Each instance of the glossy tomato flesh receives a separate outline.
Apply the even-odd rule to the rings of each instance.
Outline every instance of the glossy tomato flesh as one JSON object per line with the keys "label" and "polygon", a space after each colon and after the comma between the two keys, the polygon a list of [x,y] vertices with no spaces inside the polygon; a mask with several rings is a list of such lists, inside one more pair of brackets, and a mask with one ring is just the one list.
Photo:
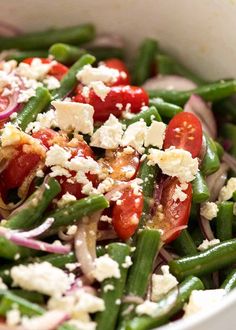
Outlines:
{"label": "glossy tomato flesh", "polygon": [[107,67],[115,69],[119,71],[120,73],[120,75],[116,81],[112,84],[113,86],[126,85],[130,85],[131,81],[131,78],[128,69],[125,64],[124,62],[119,59],[113,58],[109,59],[102,62],[107,66]]}

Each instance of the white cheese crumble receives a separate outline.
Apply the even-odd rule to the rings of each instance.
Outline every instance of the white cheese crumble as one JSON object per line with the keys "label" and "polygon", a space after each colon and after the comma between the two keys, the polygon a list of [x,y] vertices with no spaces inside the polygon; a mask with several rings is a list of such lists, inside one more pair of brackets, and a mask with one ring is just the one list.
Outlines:
{"label": "white cheese crumble", "polygon": [[122,263],[122,267],[125,268],[129,268],[133,263],[130,256],[126,256],[125,259],[124,263]]}
{"label": "white cheese crumble", "polygon": [[210,220],[211,220],[216,217],[219,210],[217,204],[213,202],[206,202],[202,204],[200,210],[200,215],[204,217],[205,219]]}
{"label": "white cheese crumble", "polygon": [[36,118],[36,121],[29,123],[25,131],[26,133],[30,133],[32,131],[33,133],[38,131],[43,128],[46,128],[57,127],[56,116],[55,111],[52,109],[50,109],[50,110],[44,113],[39,113]]}
{"label": "white cheese crumble", "polygon": [[177,177],[181,183],[193,181],[198,171],[198,162],[197,158],[192,158],[191,153],[185,150],[181,149],[176,149],[172,147],[163,151],[155,149],[150,149],[150,153],[148,157],[149,159],[149,165],[153,165],[157,164],[159,166],[163,173],[172,177]]}
{"label": "white cheese crumble", "polygon": [[65,206],[69,203],[76,200],[76,197],[73,195],[67,192],[68,193],[66,193],[62,196],[60,200],[58,200],[57,205],[60,208]]}
{"label": "white cheese crumble", "polygon": [[80,81],[85,85],[89,85],[92,82],[97,81],[101,81],[106,84],[110,84],[116,82],[120,74],[121,73],[117,70],[112,68],[110,68],[104,65],[100,65],[99,67],[95,68],[94,68],[90,64],[86,65],[77,73],[76,78]]}
{"label": "white cheese crumble", "polygon": [[151,145],[156,147],[160,149],[162,148],[165,135],[166,128],[166,124],[157,121],[153,121],[151,125],[148,127],[145,139],[145,144],[144,142],[145,147],[147,147]]}
{"label": "white cheese crumble", "polygon": [[176,185],[174,193],[172,197],[175,202],[179,200],[181,202],[185,201],[187,197],[187,194],[183,191],[186,190],[188,188],[188,184],[184,183],[179,184],[181,185]]}
{"label": "white cheese crumble", "polygon": [[143,153],[144,151],[144,147],[143,147],[147,132],[147,127],[145,122],[143,121],[139,121],[137,122],[132,124],[128,127],[123,136],[121,144],[123,146],[130,146],[137,150],[139,153]]}
{"label": "white cheese crumble", "polygon": [[204,310],[214,309],[214,306],[222,301],[223,297],[226,293],[224,289],[214,289],[210,290],[193,290],[191,293],[188,304],[185,304],[184,309],[185,312],[184,317],[187,317]]}
{"label": "white cheese crumble", "polygon": [[162,275],[157,274],[153,274],[152,277],[152,289],[151,300],[154,301],[158,301],[164,295],[170,291],[172,289],[178,285],[178,281],[177,280],[169,271],[169,266],[165,265],[161,267]]}
{"label": "white cheese crumble", "polygon": [[8,326],[15,326],[19,324],[20,324],[21,320],[21,317],[20,312],[17,308],[13,308],[15,309],[12,309],[8,311],[7,310],[6,317],[6,322]]}
{"label": "white cheese crumble", "polygon": [[94,277],[100,282],[102,282],[104,279],[113,277],[116,278],[120,278],[120,273],[119,264],[111,258],[110,258],[108,254],[107,254],[95,259],[95,269],[93,272]]}
{"label": "white cheese crumble", "polygon": [[226,185],[221,190],[219,194],[219,202],[228,200],[232,198],[233,194],[236,190],[236,177],[233,177],[229,179]]}
{"label": "white cheese crumble", "polygon": [[111,90],[110,87],[106,86],[102,81],[94,81],[90,83],[89,87],[91,87],[94,91],[97,96],[103,101],[105,101],[106,97],[110,91]]}
{"label": "white cheese crumble", "polygon": [[215,239],[208,241],[210,240],[205,239],[198,247],[198,250],[203,251],[204,251],[215,245],[219,244],[220,242],[220,240],[219,239]]}
{"label": "white cheese crumble", "polygon": [[1,135],[1,143],[2,147],[19,144],[21,142],[22,136],[23,133],[13,125],[12,124],[8,124],[6,125],[5,125]]}
{"label": "white cheese crumble", "polygon": [[115,116],[111,114],[108,120],[99,128],[96,131],[92,136],[90,145],[92,146],[101,148],[106,149],[116,149],[121,143],[123,132],[123,126]]}
{"label": "white cheese crumble", "polygon": [[42,63],[42,61],[38,58],[36,58],[32,60],[31,64],[26,64],[28,63],[21,62],[16,69],[16,73],[22,77],[25,77],[30,79],[39,80],[43,80],[46,76],[52,67],[52,66],[56,63],[52,61],[51,63]]}
{"label": "white cheese crumble", "polygon": [[53,165],[64,167],[64,166],[66,163],[71,157],[71,152],[66,150],[66,149],[59,146],[60,145],[54,144],[56,145],[51,146],[49,150],[46,152],[46,156],[45,165],[48,166],[55,166]]}
{"label": "white cheese crumble", "polygon": [[157,304],[151,301],[147,300],[144,301],[144,302],[136,307],[136,313],[139,315],[143,315],[143,314],[151,316],[151,317],[155,317],[158,312],[158,308]]}
{"label": "white cheese crumble", "polygon": [[43,82],[47,87],[49,90],[53,90],[59,88],[60,86],[60,81],[56,78],[53,76],[47,76],[43,81]]}
{"label": "white cheese crumble", "polygon": [[2,278],[0,276],[0,290],[6,290],[7,289],[7,285],[3,282]]}
{"label": "white cheese crumble", "polygon": [[114,286],[110,284],[108,284],[104,286],[104,292],[113,291],[114,290]]}
{"label": "white cheese crumble", "polygon": [[14,285],[20,286],[22,288],[31,291],[35,291],[51,296],[60,296],[68,290],[73,282],[74,278],[73,274],[68,275],[62,270],[58,268],[53,266],[47,262],[43,262],[41,263],[37,263],[25,265],[21,265],[15,266],[11,269],[10,273],[13,280]]}
{"label": "white cheese crumble", "polygon": [[55,107],[56,111],[56,118],[59,128],[66,131],[72,131],[74,130],[82,133],[83,134],[93,134],[93,117],[94,111],[93,106],[83,103],[63,101],[54,101],[50,103]]}
{"label": "white cheese crumble", "polygon": [[112,223],[112,218],[106,215],[102,215],[100,218],[100,221],[111,223]]}

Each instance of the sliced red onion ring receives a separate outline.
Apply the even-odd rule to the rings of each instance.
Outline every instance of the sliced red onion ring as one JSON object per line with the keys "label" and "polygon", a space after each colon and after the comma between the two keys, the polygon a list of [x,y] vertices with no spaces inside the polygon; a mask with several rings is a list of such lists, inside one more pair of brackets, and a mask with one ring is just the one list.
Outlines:
{"label": "sliced red onion ring", "polygon": [[85,48],[92,48],[96,47],[103,48],[107,48],[112,47],[117,48],[121,48],[125,47],[123,38],[119,35],[115,34],[103,34],[99,35],[92,41],[84,45]]}
{"label": "sliced red onion ring", "polygon": [[187,226],[185,225],[181,225],[179,226],[178,226],[169,230],[164,234],[162,235],[162,239],[163,241],[167,241],[171,236],[178,232],[180,233],[182,230],[187,228]]}
{"label": "sliced red onion ring", "polygon": [[39,226],[29,231],[25,232],[19,232],[18,234],[23,237],[26,238],[33,238],[39,236],[43,233],[50,228],[54,221],[54,218],[47,218],[45,222],[44,222]]}
{"label": "sliced red onion ring", "polygon": [[15,92],[13,95],[9,96],[9,103],[6,109],[0,112],[0,121],[2,121],[8,119],[13,112],[17,112],[20,108],[20,104],[18,103],[17,102],[18,97],[18,93]]}
{"label": "sliced red onion ring", "polygon": [[62,254],[66,254],[70,252],[71,250],[71,246],[67,245],[59,245],[51,244],[41,241],[29,238],[26,238],[19,233],[16,232],[5,228],[4,227],[0,227],[0,236],[5,238],[9,240],[13,243],[17,245],[26,247],[32,249],[43,251],[51,253]]}
{"label": "sliced red onion ring", "polygon": [[40,325],[40,330],[56,330],[61,324],[70,319],[70,316],[66,313],[60,310],[53,310],[47,312],[41,316],[31,318],[27,323],[23,325],[23,329],[28,330],[37,329],[35,328],[39,329],[39,323]]}
{"label": "sliced red onion ring", "polygon": [[210,225],[210,221],[206,219],[202,216],[200,216],[199,219],[199,223],[201,231],[204,237],[208,240],[209,240],[209,241],[214,239],[215,237]]}
{"label": "sliced red onion ring", "polygon": [[23,33],[22,32],[20,29],[9,23],[1,21],[0,24],[0,36],[4,36],[6,37],[11,36],[15,36]]}
{"label": "sliced red onion ring", "polygon": [[162,247],[160,250],[159,254],[160,258],[167,263],[172,260],[173,260],[173,258],[171,254],[164,248]]}
{"label": "sliced red onion ring", "polygon": [[224,186],[227,179],[227,172],[229,168],[229,166],[225,163],[221,163],[220,168],[214,173],[210,175],[206,178],[206,182],[210,193],[210,196],[209,201],[213,202],[217,200],[218,198],[219,193],[222,187]]}
{"label": "sliced red onion ring", "polygon": [[193,94],[185,105],[184,107],[184,111],[190,112],[194,114],[198,117],[202,124],[203,130],[214,139],[216,138],[217,134],[217,128],[215,119],[210,106],[203,100],[200,96]]}
{"label": "sliced red onion ring", "polygon": [[161,89],[172,90],[177,90],[184,91],[191,90],[197,87],[195,83],[188,79],[180,76],[173,75],[169,75],[161,76],[163,75],[158,75],[154,77],[147,80],[142,86],[144,89],[149,90]]}
{"label": "sliced red onion ring", "polygon": [[116,239],[118,237],[114,230],[113,229],[110,229],[106,230],[99,230],[97,234],[97,241],[101,241],[106,240]]}
{"label": "sliced red onion ring", "polygon": [[223,158],[222,158],[223,160],[230,168],[232,170],[236,173],[236,158],[229,154],[230,153],[224,152]]}

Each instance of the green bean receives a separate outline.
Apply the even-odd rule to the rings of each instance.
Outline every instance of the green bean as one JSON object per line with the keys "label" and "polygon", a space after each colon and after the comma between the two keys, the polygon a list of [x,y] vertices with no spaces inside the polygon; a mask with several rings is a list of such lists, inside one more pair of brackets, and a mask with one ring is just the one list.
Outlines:
{"label": "green bean", "polygon": [[154,186],[155,184],[158,171],[158,166],[154,165],[155,166],[149,165],[148,164],[148,160],[146,157],[143,162],[142,161],[137,175],[141,180],[142,178],[142,189],[144,200],[143,210],[141,219],[140,220],[139,227],[141,228],[146,224],[150,217],[150,211],[153,200]]}
{"label": "green bean", "polygon": [[156,40],[150,39],[145,39],[141,45],[138,52],[133,71],[133,83],[137,85],[139,85],[143,84],[146,79],[150,77],[152,68],[152,64],[154,63],[155,57],[158,49],[158,45]]}
{"label": "green bean", "polygon": [[215,172],[219,169],[220,165],[220,161],[218,156],[216,147],[214,141],[209,137],[205,134],[204,133],[204,137],[206,145],[206,152],[202,162],[200,168],[201,171],[204,176],[207,176]]}
{"label": "green bean", "polygon": [[219,209],[216,220],[216,237],[221,241],[225,241],[231,239],[233,236],[232,230],[233,216],[233,208],[234,202],[225,201],[218,204],[218,209]]}
{"label": "green bean", "polygon": [[198,276],[210,273],[232,265],[232,263],[236,262],[236,239],[232,239],[218,244],[212,247],[207,250],[197,254],[189,257],[185,257],[175,260],[169,261],[170,269],[171,273],[181,280],[189,275],[194,275]]}
{"label": "green bean", "polygon": [[174,104],[166,102],[160,98],[153,98],[149,100],[149,106],[155,106],[158,111],[162,117],[169,118],[171,119],[172,118],[177,114],[183,111],[184,110],[180,107]]}
{"label": "green bean", "polygon": [[7,221],[6,227],[13,229],[28,229],[37,226],[37,224],[41,219],[44,212],[52,201],[59,193],[61,190],[59,182],[53,178],[48,178],[42,185],[42,186],[35,191],[26,201],[23,208],[20,208],[19,211],[14,212]]}
{"label": "green bean", "polygon": [[[123,266],[126,260],[126,258],[130,253],[130,249],[128,245],[119,243],[110,243],[107,248],[108,255],[119,264],[120,272],[120,279],[112,278],[107,279],[102,282],[101,293],[101,297],[104,301],[105,305],[105,310],[96,314],[95,320],[97,324],[96,330],[110,330],[115,329],[117,319],[120,306],[117,302],[121,301],[126,280],[128,268]],[[108,285],[114,288],[110,290],[107,290]]]}
{"label": "green bean", "polygon": [[229,123],[225,123],[227,124],[222,125],[221,129],[221,133],[224,138],[230,141],[231,146],[230,149],[230,154],[232,154],[235,158],[236,156],[236,125]]}
{"label": "green bean", "polygon": [[216,141],[214,141],[216,148],[218,156],[221,161],[222,158],[224,153],[224,149],[220,143]]}
{"label": "green bean", "polygon": [[227,293],[231,291],[232,289],[236,288],[236,269],[235,269],[233,270],[232,270],[223,283],[222,282],[221,288],[226,290]]}
{"label": "green bean", "polygon": [[112,58],[124,59],[124,50],[123,48],[109,47],[98,47],[96,48],[91,48],[88,50],[92,55],[96,57],[96,60],[97,62],[106,60]]}
{"label": "green bean", "polygon": [[194,180],[192,182],[193,198],[193,202],[198,203],[202,203],[208,200],[210,196],[210,193],[207,185],[205,179],[202,174],[200,170],[196,175]]}
{"label": "green bean", "polygon": [[131,125],[132,124],[141,120],[144,120],[148,126],[150,126],[153,120],[159,121],[163,121],[162,120],[157,110],[153,105],[146,110],[141,111],[141,112],[129,119],[126,119],[122,120],[122,124],[124,124],[127,126]]}
{"label": "green bean", "polygon": [[36,255],[37,251],[25,247],[19,246],[15,244],[3,237],[0,237],[0,257],[10,260],[15,260],[15,258],[19,256],[19,260],[21,258],[25,258],[30,257]]}
{"label": "green bean", "polygon": [[[140,297],[144,297],[146,293],[148,285],[148,280],[152,271],[153,263],[159,248],[160,248],[160,235],[159,231],[155,230],[147,229],[143,229],[137,234],[136,248],[133,259],[133,264],[130,269],[127,280],[126,289],[125,288],[126,295],[132,295]],[[120,324],[121,329],[124,321],[129,319],[134,314],[131,312],[127,315],[127,309],[131,305],[127,303],[121,305]]]}
{"label": "green bean", "polygon": [[49,104],[51,99],[51,96],[48,90],[44,87],[38,87],[36,91],[36,95],[35,96],[30,98],[29,100],[23,108],[17,115],[16,119],[14,121],[23,131],[26,129],[29,123],[35,121],[36,118],[38,114],[42,112]]}
{"label": "green bean", "polygon": [[41,305],[45,303],[44,295],[38,292],[27,291],[22,289],[12,289],[11,292],[12,293],[17,296],[29,301],[30,302],[35,303]]}
{"label": "green bean", "polygon": [[80,69],[81,70],[85,65],[89,64],[93,64],[95,61],[95,57],[89,54],[85,54],[73,64],[67,73],[68,74],[65,74],[60,83],[60,87],[52,92],[52,95],[54,99],[60,98],[59,99],[63,98],[69,94],[73,89],[76,86],[77,82],[76,75]]}
{"label": "green bean", "polygon": [[126,325],[125,330],[147,330],[155,328],[163,324],[167,323],[170,319],[172,317],[182,310],[184,304],[188,301],[192,291],[195,290],[200,290],[204,289],[204,286],[200,279],[196,277],[188,276],[178,287],[178,291],[174,288],[161,299],[157,302],[156,307],[156,316],[153,317],[149,316],[137,316],[130,321]]}
{"label": "green bean", "polygon": [[33,316],[42,315],[45,311],[43,308],[38,305],[34,303],[29,302],[29,301],[14,294],[9,291],[1,291],[0,294],[1,299],[0,302],[0,315],[5,316],[7,312],[11,310],[13,308],[17,308],[22,315]]}
{"label": "green bean", "polygon": [[235,125],[236,121],[236,106],[234,101],[232,98],[228,98],[214,104],[213,105],[213,112],[219,115],[223,118],[225,122],[234,123]]}
{"label": "green bean", "polygon": [[68,323],[63,323],[65,324],[60,325],[58,329],[59,330],[78,330],[78,328],[73,325],[72,325]]}
{"label": "green bean", "polygon": [[49,54],[53,56],[55,60],[59,61],[60,63],[67,64],[72,64],[77,61],[80,57],[86,53],[86,50],[78,47],[67,44],[59,43],[55,43],[57,44],[53,44],[49,49]]}
{"label": "green bean", "polygon": [[32,50],[26,51],[22,51],[14,50],[8,55],[6,59],[9,60],[15,60],[18,62],[20,62],[27,58],[37,57],[40,58],[47,58],[48,56],[48,51],[44,50],[38,50],[36,51]]}
{"label": "green bean", "polygon": [[89,24],[85,24],[83,25],[77,26],[58,29],[52,29],[41,32],[34,32],[13,37],[0,37],[0,50],[10,49],[31,50],[36,50],[47,49],[52,45],[58,42],[67,43],[74,45],[78,45],[89,41],[93,39],[95,35],[95,30],[93,25]]}
{"label": "green bean", "polygon": [[199,227],[195,227],[194,230],[193,229],[190,233],[193,240],[196,246],[198,246],[202,243],[205,238],[202,233]]}
{"label": "green bean", "polygon": [[50,233],[56,231],[61,227],[70,225],[81,219],[83,217],[108,207],[109,203],[108,202],[103,195],[90,195],[90,196],[79,200],[70,202],[64,207],[51,212],[44,218],[46,219],[50,217],[54,218],[52,225],[49,230]]}
{"label": "green bean", "polygon": [[197,84],[198,85],[202,85],[206,83],[206,82],[195,74],[191,72],[191,71],[171,57],[165,54],[159,54],[156,56],[158,71],[158,73],[164,75],[174,75],[172,74],[183,76],[191,80]]}
{"label": "green bean", "polygon": [[197,247],[192,239],[192,238],[187,229],[183,229],[180,234],[174,242],[172,243],[175,249],[179,255],[184,256],[188,256],[193,255],[198,253]]}
{"label": "green bean", "polygon": [[206,101],[215,102],[223,99],[232,95],[236,92],[236,80],[230,80],[226,81],[222,81],[213,83],[198,87],[194,89],[187,91],[165,90],[150,90],[149,93],[150,98],[160,97],[167,102],[173,103],[182,106],[186,103],[192,94],[196,94],[202,97]]}

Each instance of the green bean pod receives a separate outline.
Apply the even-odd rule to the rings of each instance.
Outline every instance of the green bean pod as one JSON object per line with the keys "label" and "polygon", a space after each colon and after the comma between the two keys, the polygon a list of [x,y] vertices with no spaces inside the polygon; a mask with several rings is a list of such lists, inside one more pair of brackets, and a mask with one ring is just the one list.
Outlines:
{"label": "green bean pod", "polygon": [[174,288],[168,293],[160,300],[156,303],[156,315],[152,317],[150,316],[137,316],[128,322],[127,323],[124,329],[127,330],[150,330],[166,323],[170,320],[171,316],[172,317],[182,310],[184,305],[188,301],[192,291],[195,290],[200,290],[204,289],[204,285],[198,277],[188,276],[178,287],[178,291]]}
{"label": "green bean pod", "polygon": [[53,58],[61,63],[66,64],[72,64],[77,61],[80,57],[86,53],[86,50],[78,47],[67,44],[59,43],[55,43],[57,44],[53,44],[49,49],[49,54],[53,56]]}
{"label": "green bean pod", "polygon": [[235,287],[236,289],[236,269],[235,269],[230,272],[230,273],[226,278],[224,282],[222,283],[221,288],[226,290],[227,293],[234,289]]}
{"label": "green bean pod", "polygon": [[93,64],[95,61],[95,57],[89,54],[85,54],[74,63],[66,74],[65,74],[60,82],[60,87],[52,92],[53,99],[61,99],[68,95],[74,88],[76,86],[77,82],[76,74],[86,65],[89,64]]}
{"label": "green bean pod", "polygon": [[86,24],[82,25],[58,29],[52,29],[40,32],[34,32],[17,36],[11,37],[0,37],[0,50],[10,49],[31,50],[37,50],[48,49],[52,45],[59,42],[72,44],[73,45],[78,45],[87,42],[91,40],[95,37],[95,27],[91,24]]}
{"label": "green bean pod", "polygon": [[232,202],[226,201],[218,204],[218,208],[219,210],[217,214],[216,223],[216,237],[221,241],[225,241],[231,239],[233,236],[233,211],[234,203]]}
{"label": "green bean pod", "polygon": [[150,39],[145,39],[143,43],[141,45],[138,52],[133,71],[133,83],[137,85],[142,85],[145,81],[146,79],[150,77],[152,68],[152,64],[154,63],[155,57],[158,49],[158,45],[156,40]]}
{"label": "green bean pod", "polygon": [[39,252],[25,247],[19,246],[15,244],[3,237],[0,237],[0,257],[6,259],[11,260],[15,260],[16,257],[19,256],[19,259],[34,256]]}
{"label": "green bean pod", "polygon": [[[119,264],[120,274],[120,278],[109,278],[103,281],[101,287],[101,297],[104,301],[105,305],[105,310],[96,314],[95,320],[97,324],[96,330],[111,330],[115,329],[117,319],[120,307],[121,306],[117,303],[121,301],[126,280],[128,268],[123,266],[125,264],[126,258],[130,253],[130,249],[128,245],[119,243],[112,243],[107,246],[107,252],[109,256]],[[109,290],[105,289],[110,285],[114,289]]]}
{"label": "green bean pod", "polygon": [[192,238],[187,229],[183,229],[180,234],[175,240],[172,244],[179,255],[184,256],[189,256],[197,254],[198,252],[197,248]]}
{"label": "green bean pod", "polygon": [[33,227],[33,226],[37,226],[38,221],[41,220],[42,216],[44,212],[52,201],[59,193],[61,189],[59,182],[56,179],[48,177],[45,181],[26,201],[24,204],[24,206],[17,211],[13,213],[7,221],[6,227],[13,229],[29,229]]}
{"label": "green bean pod", "polygon": [[236,239],[232,239],[218,244],[202,252],[195,255],[189,257],[185,257],[178,259],[170,261],[169,264],[171,273],[181,280],[190,275],[199,276],[211,273],[227,267],[231,265],[236,262]]}
{"label": "green bean pod", "polygon": [[38,292],[32,291],[28,291],[21,289],[12,289],[11,292],[12,293],[17,296],[22,298],[32,303],[37,303],[35,304],[43,305],[45,302],[44,295]]}
{"label": "green bean pod", "polygon": [[216,102],[232,95],[236,92],[236,80],[229,80],[223,81],[213,83],[198,87],[198,88],[187,91],[165,90],[150,90],[148,94],[151,99],[157,97],[161,98],[167,102],[173,103],[182,106],[186,103],[192,94],[195,94],[200,96],[206,101],[212,102]]}
{"label": "green bean pod", "polygon": [[215,172],[219,169],[220,165],[220,162],[215,144],[213,140],[205,134],[204,133],[204,137],[206,145],[206,152],[200,167],[201,173],[205,176],[207,176]]}
{"label": "green bean pod", "polygon": [[16,119],[14,121],[24,132],[26,128],[27,128],[28,124],[34,121],[39,113],[43,112],[44,110],[49,104],[51,100],[51,96],[48,90],[44,87],[38,87],[36,91],[36,95],[35,96],[30,98],[29,100],[23,108],[17,115]]}
{"label": "green bean pod", "polygon": [[155,106],[158,111],[162,117],[167,118],[172,118],[177,114],[183,111],[183,109],[177,105],[170,103],[166,102],[160,98],[153,98],[149,100],[149,106]]}
{"label": "green bean pod", "polygon": [[200,170],[196,175],[194,180],[192,181],[193,201],[193,202],[198,203],[202,203],[208,200],[210,196],[210,193],[207,185],[205,179],[202,174]]}
{"label": "green bean pod", "polygon": [[224,138],[230,141],[231,146],[229,151],[232,156],[236,157],[236,125],[229,123],[225,123],[227,124],[222,125],[221,129],[221,133]]}
{"label": "green bean pod", "polygon": [[141,120],[144,120],[147,125],[150,126],[153,121],[154,120],[159,121],[161,122],[162,120],[160,115],[156,107],[152,106],[146,110],[142,111],[131,118],[129,119],[123,119],[121,123],[127,126],[128,126],[132,124]]}
{"label": "green bean pod", "polygon": [[113,58],[124,59],[125,55],[124,53],[124,49],[119,47],[96,47],[92,48],[89,48],[88,51],[90,53],[97,58],[96,59],[97,62],[102,61]]}

